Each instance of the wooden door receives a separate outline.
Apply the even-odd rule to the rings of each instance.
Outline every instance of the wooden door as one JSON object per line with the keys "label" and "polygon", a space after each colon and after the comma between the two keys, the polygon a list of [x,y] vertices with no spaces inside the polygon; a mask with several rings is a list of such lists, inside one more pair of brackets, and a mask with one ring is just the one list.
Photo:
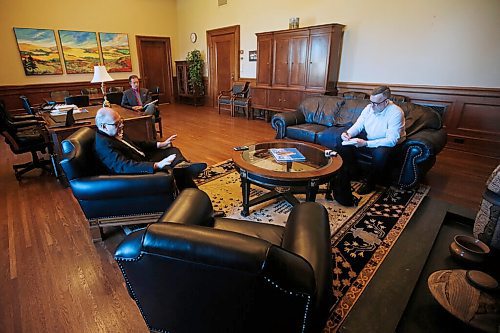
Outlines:
{"label": "wooden door", "polygon": [[307,36],[292,37],[289,44],[290,45],[289,58],[289,75],[288,86],[302,88],[304,88],[306,83],[306,73],[308,40]]}
{"label": "wooden door", "polygon": [[276,34],[274,41],[274,67],[273,86],[280,86],[284,87],[288,86],[289,72],[289,54],[290,46],[289,48],[290,38],[287,34]]}
{"label": "wooden door", "polygon": [[171,103],[173,100],[173,87],[172,66],[172,62],[170,42],[170,38],[165,37],[136,36],[136,40],[138,52],[139,67],[141,75],[141,86],[144,88],[152,89],[156,87],[160,87],[159,103]]}
{"label": "wooden door", "polygon": [[212,106],[217,105],[217,97],[220,91],[231,89],[233,85],[239,78],[239,55],[240,41],[239,26],[234,26],[207,31],[208,55],[207,62],[209,66],[209,100]]}
{"label": "wooden door", "polygon": [[272,34],[267,34],[265,35],[258,35],[257,40],[257,73],[256,84],[259,86],[270,86],[272,78],[271,74],[272,72]]}
{"label": "wooden door", "polygon": [[328,75],[331,33],[320,33],[310,35],[309,48],[309,60],[307,78],[307,89],[325,89]]}

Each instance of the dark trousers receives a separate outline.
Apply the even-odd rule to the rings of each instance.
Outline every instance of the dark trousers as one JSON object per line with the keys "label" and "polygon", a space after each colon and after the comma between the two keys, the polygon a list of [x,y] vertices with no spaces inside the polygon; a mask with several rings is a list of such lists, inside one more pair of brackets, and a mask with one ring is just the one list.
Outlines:
{"label": "dark trousers", "polygon": [[[394,147],[384,147],[382,146],[374,148],[362,147],[358,148],[351,145],[341,146],[342,139],[339,136],[337,144],[337,151],[343,159],[343,175],[349,176],[349,179],[356,178],[359,176],[360,170],[357,159],[357,154],[366,154],[371,156],[371,164],[367,176],[367,183],[370,185],[383,184],[385,180],[385,169],[391,153],[394,149]],[[358,137],[366,140],[366,133],[362,131]]]}
{"label": "dark trousers", "polygon": [[197,188],[197,187],[191,175],[186,168],[173,168],[178,164],[183,161],[187,161],[180,151],[177,147],[170,147],[163,149],[157,149],[153,152],[149,152],[146,157],[150,162],[158,162],[172,154],[176,154],[176,157],[170,166],[176,183],[178,190],[181,191],[185,188]]}

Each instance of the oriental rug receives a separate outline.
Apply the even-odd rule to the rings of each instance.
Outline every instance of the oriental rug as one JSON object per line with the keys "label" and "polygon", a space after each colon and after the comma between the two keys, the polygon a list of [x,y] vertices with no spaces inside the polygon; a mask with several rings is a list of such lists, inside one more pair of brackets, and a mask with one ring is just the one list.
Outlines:
{"label": "oriental rug", "polygon": [[[324,195],[318,195],[316,202],[323,204],[329,213],[331,234],[333,279],[332,288],[334,302],[324,332],[336,332],[347,315],[383,261],[428,192],[430,186],[423,185],[413,190],[401,190],[394,188],[381,188],[370,194],[362,196],[358,207],[345,207],[334,201],[325,200]],[[225,161],[207,168],[196,180],[197,185],[210,196],[214,209],[224,211],[227,217],[249,220],[257,222],[284,225],[292,206],[284,200],[272,200],[250,208],[250,216],[241,217],[242,196],[240,178],[231,161]],[[251,198],[261,195],[269,190],[252,185],[250,194]],[[296,195],[300,202],[305,200],[305,195]],[[352,186],[356,189],[362,184],[356,183]]]}

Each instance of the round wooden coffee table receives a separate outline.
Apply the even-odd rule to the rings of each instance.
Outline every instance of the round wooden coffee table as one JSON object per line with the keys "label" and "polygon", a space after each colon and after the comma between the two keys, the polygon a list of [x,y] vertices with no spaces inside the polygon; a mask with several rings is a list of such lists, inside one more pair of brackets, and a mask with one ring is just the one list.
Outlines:
{"label": "round wooden coffee table", "polygon": [[[306,193],[306,201],[314,201],[319,190],[319,184],[329,183],[328,189],[334,175],[340,168],[342,164],[342,159],[338,154],[335,158],[325,157],[325,147],[310,143],[295,141],[278,140],[267,142],[260,142],[248,145],[249,149],[244,151],[233,151],[232,158],[240,173],[242,187],[243,209],[241,215],[248,216],[250,207],[275,198],[281,196],[293,205],[299,204],[298,200],[294,197],[293,193]],[[297,148],[305,157],[306,161],[282,162],[277,162],[268,150],[272,148]],[[250,183],[271,190],[271,191],[259,197],[250,200]]]}

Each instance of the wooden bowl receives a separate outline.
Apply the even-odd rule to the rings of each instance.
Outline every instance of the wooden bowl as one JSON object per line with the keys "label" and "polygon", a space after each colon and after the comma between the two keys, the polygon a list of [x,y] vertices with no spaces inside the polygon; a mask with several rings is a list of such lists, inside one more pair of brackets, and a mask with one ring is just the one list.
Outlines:
{"label": "wooden bowl", "polygon": [[490,251],[489,247],[484,243],[478,239],[471,236],[465,235],[456,235],[453,242],[449,245],[450,252],[453,257],[460,260],[471,263],[481,263],[485,261]]}

